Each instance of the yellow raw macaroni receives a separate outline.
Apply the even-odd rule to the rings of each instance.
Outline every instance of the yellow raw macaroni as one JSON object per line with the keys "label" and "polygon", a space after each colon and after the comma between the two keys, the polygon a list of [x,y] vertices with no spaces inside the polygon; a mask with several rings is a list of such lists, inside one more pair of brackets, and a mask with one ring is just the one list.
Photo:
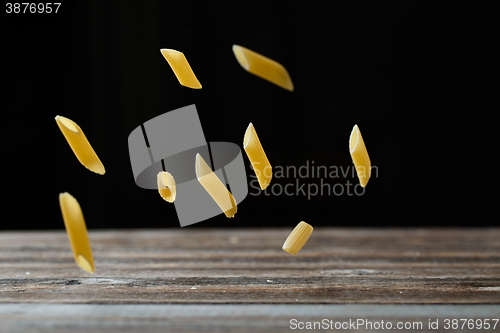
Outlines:
{"label": "yellow raw macaroni", "polygon": [[169,49],[161,49],[160,51],[169,64],[177,78],[180,84],[187,87],[195,89],[201,89],[202,87],[191,68],[186,58],[183,53],[175,50]]}
{"label": "yellow raw macaroni", "polygon": [[312,233],[313,227],[305,222],[302,221],[297,225],[288,237],[283,245],[283,250],[291,254],[296,255],[300,251],[307,241]]}
{"label": "yellow raw macaroni", "polygon": [[233,45],[233,51],[238,62],[245,70],[251,73],[290,91],[294,91],[294,87],[291,79],[286,69],[281,64],[260,54],[239,45]]}
{"label": "yellow raw macaroni", "polygon": [[170,173],[162,171],[163,172],[159,172],[157,178],[158,190],[162,198],[167,201],[171,203],[173,203],[175,199],[176,195],[176,192],[175,181],[173,177]]}
{"label": "yellow raw macaroni", "polygon": [[95,269],[93,259],[91,248],[83,215],[81,208],[77,200],[67,192],[59,194],[59,202],[65,226],[73,252],[74,258],[80,268],[89,273],[94,273]]}
{"label": "yellow raw macaroni", "polygon": [[98,174],[104,175],[105,171],[105,168],[90,144],[80,127],[73,121],[67,118],[60,116],[56,116],[55,119],[57,124],[80,163],[88,169]]}
{"label": "yellow raw macaroni", "polygon": [[260,186],[262,190],[268,187],[271,181],[272,177],[272,168],[268,159],[263,149],[254,127],[252,123],[250,123],[245,133],[243,143],[245,151],[250,161],[255,172]]}
{"label": "yellow raw macaroni", "polygon": [[359,129],[357,125],[355,125],[352,131],[350,136],[349,147],[351,156],[356,169],[359,180],[362,187],[366,186],[369,180],[371,173],[371,163],[362,137]]}
{"label": "yellow raw macaroni", "polygon": [[209,167],[201,156],[202,155],[196,154],[196,173],[198,180],[205,189],[212,197],[222,210],[228,218],[233,217],[237,211],[237,207],[236,202],[234,198],[217,176]]}

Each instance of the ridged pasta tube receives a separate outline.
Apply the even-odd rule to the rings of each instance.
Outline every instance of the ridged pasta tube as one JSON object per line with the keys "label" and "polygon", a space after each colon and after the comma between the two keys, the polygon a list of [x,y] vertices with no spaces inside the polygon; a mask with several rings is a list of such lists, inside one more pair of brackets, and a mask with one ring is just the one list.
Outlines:
{"label": "ridged pasta tube", "polygon": [[169,49],[161,49],[160,51],[169,64],[177,78],[180,84],[187,87],[195,89],[201,89],[202,87],[200,83],[196,77],[187,60],[183,53],[175,50]]}
{"label": "ridged pasta tube", "polygon": [[158,173],[157,178],[158,190],[161,197],[165,200],[171,203],[173,203],[175,199],[176,195],[176,192],[175,181],[173,177],[170,173],[162,171]]}
{"label": "ridged pasta tube", "polygon": [[234,216],[237,211],[237,207],[235,199],[226,187],[220,180],[203,159],[199,153],[196,156],[196,166],[195,164],[197,178],[200,183],[210,195],[219,206],[228,218],[234,217]]}
{"label": "ridged pasta tube", "polygon": [[371,173],[371,164],[370,159],[368,155],[364,141],[362,137],[359,129],[357,125],[355,125],[351,133],[349,143],[349,147],[351,156],[356,169],[359,180],[362,187],[366,186],[369,180]]}
{"label": "ridged pasta tube", "polygon": [[55,119],[57,124],[75,155],[82,165],[91,171],[103,175],[105,172],[105,168],[90,144],[80,127],[73,121],[67,118],[60,116],[56,116]]}
{"label": "ridged pasta tube", "polygon": [[262,190],[266,189],[270,183],[272,178],[272,168],[268,159],[264,151],[258,136],[254,127],[252,123],[250,123],[245,133],[244,138],[243,145],[246,153],[250,161],[255,172],[260,186]]}
{"label": "ridged pasta tube", "polygon": [[75,261],[80,268],[89,273],[95,273],[95,268],[90,243],[85,222],[81,208],[77,200],[73,196],[66,192],[59,195],[59,202],[65,226],[71,246]]}
{"label": "ridged pasta tube", "polygon": [[290,234],[283,245],[283,250],[293,255],[295,255],[300,251],[307,241],[312,233],[313,227],[305,222],[301,221]]}
{"label": "ridged pasta tube", "polygon": [[284,66],[277,62],[258,53],[238,45],[233,45],[232,49],[239,64],[247,71],[287,90],[293,91],[294,87],[290,76]]}

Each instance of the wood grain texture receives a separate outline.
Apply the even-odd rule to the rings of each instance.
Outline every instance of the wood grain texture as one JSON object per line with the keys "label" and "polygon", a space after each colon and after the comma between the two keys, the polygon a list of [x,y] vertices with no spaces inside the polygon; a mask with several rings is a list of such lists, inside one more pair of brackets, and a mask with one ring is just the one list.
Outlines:
{"label": "wood grain texture", "polygon": [[0,303],[102,303],[106,304],[141,303],[242,303],[318,304],[337,303],[385,303],[389,304],[434,303],[500,304],[500,229],[351,229],[317,228],[299,254],[294,257],[280,249],[291,229],[226,230],[185,228],[172,230],[131,230],[89,231],[96,268],[95,275],[85,273],[76,266],[66,234],[62,231],[0,232]]}

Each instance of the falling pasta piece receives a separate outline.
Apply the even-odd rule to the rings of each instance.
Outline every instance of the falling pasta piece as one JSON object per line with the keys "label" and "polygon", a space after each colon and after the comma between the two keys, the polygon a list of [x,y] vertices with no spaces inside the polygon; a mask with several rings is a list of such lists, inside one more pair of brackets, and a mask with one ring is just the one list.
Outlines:
{"label": "falling pasta piece", "polygon": [[365,187],[369,180],[371,173],[371,163],[362,137],[359,129],[357,125],[355,125],[352,131],[350,136],[349,147],[351,156],[356,169],[359,180],[362,187]]}
{"label": "falling pasta piece", "polygon": [[239,45],[233,45],[233,52],[239,64],[247,71],[281,87],[292,92],[294,87],[291,79],[286,69],[279,63],[260,54]]}
{"label": "falling pasta piece", "polygon": [[237,206],[234,198],[227,188],[220,180],[217,176],[210,168],[201,156],[200,154],[196,154],[196,173],[198,180],[205,189],[212,197],[222,210],[228,218],[233,217],[237,210]]}
{"label": "falling pasta piece", "polygon": [[56,116],[55,119],[57,124],[67,141],[75,155],[82,165],[91,171],[101,175],[105,175],[105,168],[90,144],[80,127],[73,121],[67,118],[60,116]]}
{"label": "falling pasta piece", "polygon": [[160,51],[169,64],[177,78],[180,84],[187,87],[195,89],[201,89],[202,87],[191,68],[186,58],[183,53],[172,49],[161,49]]}
{"label": "falling pasta piece", "polygon": [[162,198],[167,201],[171,203],[173,203],[176,197],[176,192],[175,181],[173,177],[170,173],[162,171],[158,173],[157,180],[158,186],[158,190]]}
{"label": "falling pasta piece", "polygon": [[300,251],[307,241],[312,233],[313,227],[305,222],[302,221],[297,225],[288,237],[283,245],[283,250],[291,254],[296,255]]}
{"label": "falling pasta piece", "polygon": [[59,202],[65,226],[72,249],[75,261],[81,269],[89,273],[94,273],[95,269],[93,259],[91,248],[83,215],[81,208],[77,200],[67,192],[59,194]]}
{"label": "falling pasta piece", "polygon": [[245,133],[243,143],[245,151],[250,161],[255,172],[260,186],[262,190],[268,187],[271,181],[272,177],[272,168],[268,159],[263,149],[254,127],[252,123],[250,123]]}

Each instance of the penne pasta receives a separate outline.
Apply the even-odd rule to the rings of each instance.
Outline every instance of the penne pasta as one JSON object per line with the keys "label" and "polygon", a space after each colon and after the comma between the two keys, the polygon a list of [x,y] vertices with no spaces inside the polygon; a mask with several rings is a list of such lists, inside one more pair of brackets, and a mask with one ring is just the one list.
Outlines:
{"label": "penne pasta", "polygon": [[158,189],[159,192],[161,197],[165,200],[171,203],[173,203],[175,199],[176,195],[176,192],[175,181],[173,177],[170,173],[162,171],[158,173],[157,177]]}
{"label": "penne pasta", "polygon": [[300,251],[307,241],[312,233],[313,227],[305,222],[302,221],[297,225],[288,237],[283,245],[283,250],[293,255],[295,255]]}
{"label": "penne pasta", "polygon": [[195,89],[201,89],[202,87],[200,83],[196,77],[187,60],[183,53],[175,50],[169,49],[161,49],[160,51],[169,64],[177,78],[180,84],[187,87]]}
{"label": "penne pasta", "polygon": [[75,261],[80,268],[89,273],[94,273],[95,269],[93,259],[91,248],[83,215],[81,208],[77,200],[67,192],[59,194],[59,202],[65,226],[72,249]]}
{"label": "penne pasta", "polygon": [[366,186],[369,180],[371,173],[371,164],[370,159],[367,152],[364,141],[362,137],[359,129],[357,125],[355,125],[351,133],[349,143],[349,147],[351,156],[356,169],[359,180],[362,187]]}
{"label": "penne pasta", "polygon": [[246,153],[250,161],[255,172],[260,186],[262,190],[268,187],[271,181],[272,177],[272,168],[268,159],[263,149],[254,127],[252,123],[250,123],[245,133],[243,145]]}
{"label": "penne pasta", "polygon": [[91,171],[103,175],[105,172],[105,168],[90,144],[80,127],[73,121],[67,118],[60,116],[56,116],[55,119],[57,124],[67,141],[75,155],[82,165]]}
{"label": "penne pasta", "polygon": [[210,168],[201,156],[200,154],[196,154],[196,174],[199,182],[205,189],[219,206],[228,218],[233,217],[237,211],[237,207],[236,202],[234,198],[217,176]]}
{"label": "penne pasta", "polygon": [[286,69],[279,63],[260,54],[239,45],[233,45],[233,52],[239,64],[247,71],[285,89],[291,91],[295,90],[291,79]]}

